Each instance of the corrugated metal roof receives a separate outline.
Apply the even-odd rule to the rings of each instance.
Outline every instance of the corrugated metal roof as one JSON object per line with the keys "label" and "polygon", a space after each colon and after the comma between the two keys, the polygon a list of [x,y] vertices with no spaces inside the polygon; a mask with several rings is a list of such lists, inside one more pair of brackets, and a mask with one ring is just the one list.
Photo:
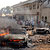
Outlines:
{"label": "corrugated metal roof", "polygon": [[29,0],[25,2],[23,3],[26,4],[34,2],[36,0]]}
{"label": "corrugated metal roof", "polygon": [[44,2],[43,5],[45,8],[48,4],[48,0]]}
{"label": "corrugated metal roof", "polygon": [[50,8],[50,1],[49,3],[46,7]]}
{"label": "corrugated metal roof", "polygon": [[43,5],[44,7],[48,7],[49,9],[50,5],[50,1],[48,5],[48,0],[46,0]]}
{"label": "corrugated metal roof", "polygon": [[21,2],[18,4],[11,6],[14,7],[19,6],[30,3],[37,1],[38,0],[28,0],[24,2]]}

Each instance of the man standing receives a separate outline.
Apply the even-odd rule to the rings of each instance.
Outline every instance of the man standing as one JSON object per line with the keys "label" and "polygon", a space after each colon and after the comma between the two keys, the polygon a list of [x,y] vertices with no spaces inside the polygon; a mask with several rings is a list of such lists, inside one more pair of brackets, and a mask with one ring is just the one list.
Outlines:
{"label": "man standing", "polygon": [[34,20],[32,20],[31,23],[32,29],[34,29]]}

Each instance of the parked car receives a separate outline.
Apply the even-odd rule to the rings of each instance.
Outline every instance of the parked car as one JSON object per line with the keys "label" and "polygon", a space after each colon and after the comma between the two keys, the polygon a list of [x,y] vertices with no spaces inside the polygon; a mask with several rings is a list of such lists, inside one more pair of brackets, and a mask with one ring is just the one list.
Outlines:
{"label": "parked car", "polygon": [[50,29],[46,27],[41,27],[43,28],[36,28],[36,33],[45,33],[43,34],[47,33],[47,35],[50,31]]}

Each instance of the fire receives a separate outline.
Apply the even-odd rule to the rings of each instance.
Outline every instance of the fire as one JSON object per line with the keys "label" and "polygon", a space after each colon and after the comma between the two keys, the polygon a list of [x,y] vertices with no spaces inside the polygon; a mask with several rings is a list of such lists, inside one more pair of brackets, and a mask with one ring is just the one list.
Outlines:
{"label": "fire", "polygon": [[19,42],[17,41],[22,41],[24,40],[20,40],[16,39],[18,40],[11,40],[9,41]]}
{"label": "fire", "polygon": [[1,36],[8,35],[9,33],[9,31],[5,32],[5,30],[1,30],[0,32],[2,32],[0,35]]}
{"label": "fire", "polygon": [[19,41],[23,41],[21,40],[13,40],[14,42]]}
{"label": "fire", "polygon": [[8,34],[10,33],[4,33],[0,34],[0,36],[3,36]]}

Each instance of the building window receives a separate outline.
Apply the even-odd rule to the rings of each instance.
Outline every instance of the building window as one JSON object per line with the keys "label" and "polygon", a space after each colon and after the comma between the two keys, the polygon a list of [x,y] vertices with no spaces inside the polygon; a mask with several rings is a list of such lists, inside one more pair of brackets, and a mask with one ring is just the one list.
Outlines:
{"label": "building window", "polygon": [[33,9],[36,9],[36,5],[33,5]]}
{"label": "building window", "polygon": [[29,7],[27,6],[26,6],[27,8]]}
{"label": "building window", "polygon": [[42,21],[44,21],[44,16],[42,16]]}
{"label": "building window", "polygon": [[19,20],[24,20],[24,16],[19,16]]}
{"label": "building window", "polygon": [[47,22],[47,16],[45,16],[45,22]]}
{"label": "building window", "polygon": [[39,12],[37,12],[37,15],[39,15]]}
{"label": "building window", "polygon": [[32,6],[29,6],[29,9],[32,10]]}
{"label": "building window", "polygon": [[37,9],[39,9],[39,3],[37,6]]}

